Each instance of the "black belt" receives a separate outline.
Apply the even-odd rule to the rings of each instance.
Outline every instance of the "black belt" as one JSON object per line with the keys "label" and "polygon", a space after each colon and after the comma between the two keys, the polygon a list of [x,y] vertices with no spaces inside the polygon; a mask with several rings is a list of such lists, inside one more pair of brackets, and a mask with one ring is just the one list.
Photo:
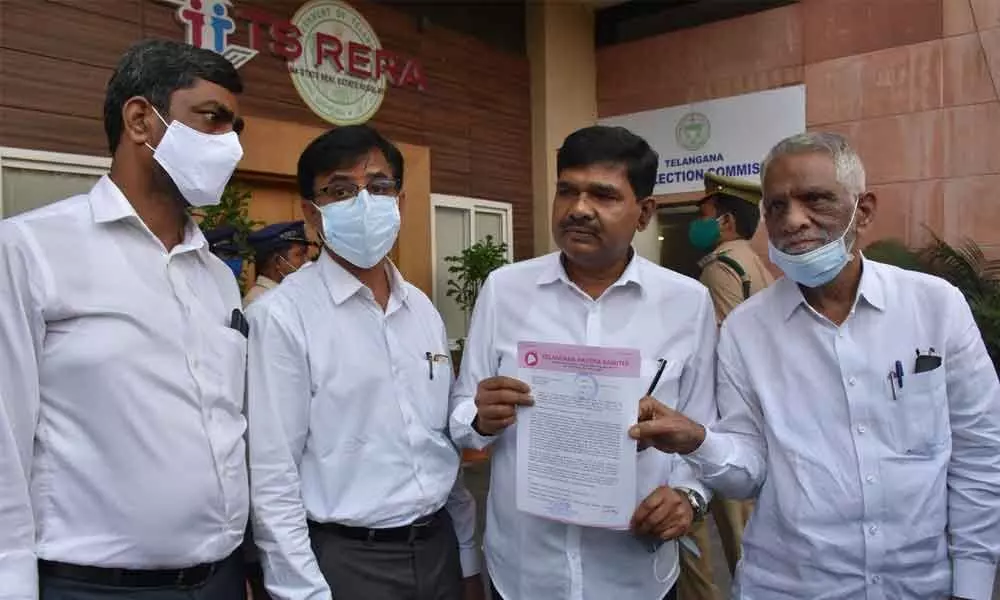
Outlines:
{"label": "black belt", "polygon": [[50,577],[112,587],[131,588],[195,588],[203,586],[232,556],[213,563],[206,563],[183,569],[146,570],[111,568],[77,565],[38,559],[38,572],[41,577]]}
{"label": "black belt", "polygon": [[430,537],[444,520],[445,509],[441,509],[437,513],[420,519],[408,525],[399,527],[378,529],[348,526],[335,523],[321,523],[313,521],[307,522],[310,528],[352,539],[369,542],[405,542],[410,543]]}

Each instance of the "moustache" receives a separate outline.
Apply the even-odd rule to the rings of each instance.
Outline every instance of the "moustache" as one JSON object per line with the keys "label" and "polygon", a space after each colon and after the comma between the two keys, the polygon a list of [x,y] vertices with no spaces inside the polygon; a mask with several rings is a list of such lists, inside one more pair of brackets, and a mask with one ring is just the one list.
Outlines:
{"label": "moustache", "polygon": [[599,227],[592,221],[582,221],[570,219],[567,219],[560,222],[559,226],[561,231],[579,231],[596,235],[599,233]]}

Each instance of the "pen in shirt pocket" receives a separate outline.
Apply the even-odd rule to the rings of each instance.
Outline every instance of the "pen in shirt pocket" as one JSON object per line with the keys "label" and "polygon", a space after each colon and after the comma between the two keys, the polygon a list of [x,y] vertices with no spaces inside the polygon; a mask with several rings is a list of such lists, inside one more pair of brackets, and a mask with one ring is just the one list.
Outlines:
{"label": "pen in shirt pocket", "polygon": [[428,372],[430,381],[434,379],[434,367],[435,363],[445,363],[448,361],[448,357],[443,354],[437,354],[427,351],[429,352],[425,352],[425,358],[428,363]]}
{"label": "pen in shirt pocket", "polygon": [[658,367],[656,372],[646,392],[645,396],[651,396],[655,390],[661,378],[667,364],[666,360],[662,358],[658,358]]}

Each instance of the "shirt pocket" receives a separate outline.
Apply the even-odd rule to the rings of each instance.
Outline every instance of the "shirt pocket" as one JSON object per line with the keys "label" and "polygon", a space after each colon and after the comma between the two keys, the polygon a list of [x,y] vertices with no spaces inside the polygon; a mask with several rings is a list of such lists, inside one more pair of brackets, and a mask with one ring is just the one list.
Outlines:
{"label": "shirt pocket", "polygon": [[[651,395],[666,406],[676,409],[679,403],[680,381],[684,365],[683,361],[668,359]],[[659,369],[659,359],[643,359],[641,363],[640,375],[642,382],[642,392],[645,393],[653,382]]]}
{"label": "shirt pocket", "polygon": [[448,425],[451,384],[453,372],[453,366],[450,355],[445,350],[423,352],[420,359],[414,367],[414,373],[418,380],[423,382],[422,388],[424,392],[422,397],[416,399],[420,416],[428,427],[437,431],[444,431]]}
{"label": "shirt pocket", "polygon": [[226,327],[213,328],[214,333],[210,334],[210,345],[212,354],[209,358],[209,366],[214,375],[217,386],[219,407],[231,414],[240,414],[243,410],[246,375],[247,353],[247,338],[234,329]]}
{"label": "shirt pocket", "polygon": [[936,454],[934,453],[949,441],[949,424],[945,371],[943,367],[917,374],[904,375],[902,387],[897,389],[897,397],[894,403],[897,450],[902,454],[924,456]]}

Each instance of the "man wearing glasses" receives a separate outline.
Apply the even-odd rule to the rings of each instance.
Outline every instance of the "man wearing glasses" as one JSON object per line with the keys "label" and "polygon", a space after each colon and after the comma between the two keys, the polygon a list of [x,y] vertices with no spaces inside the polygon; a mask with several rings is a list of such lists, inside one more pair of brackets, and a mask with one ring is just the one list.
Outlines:
{"label": "man wearing glasses", "polygon": [[267,591],[277,600],[376,600],[384,599],[460,600],[464,587],[477,592],[478,560],[474,543],[475,504],[458,476],[461,457],[447,430],[452,371],[443,320],[428,298],[403,278],[387,257],[399,232],[403,156],[370,126],[337,127],[314,140],[299,157],[298,180],[305,219],[318,231],[325,248],[315,267],[294,273],[248,308],[250,331],[248,405],[254,539],[260,549]]}

